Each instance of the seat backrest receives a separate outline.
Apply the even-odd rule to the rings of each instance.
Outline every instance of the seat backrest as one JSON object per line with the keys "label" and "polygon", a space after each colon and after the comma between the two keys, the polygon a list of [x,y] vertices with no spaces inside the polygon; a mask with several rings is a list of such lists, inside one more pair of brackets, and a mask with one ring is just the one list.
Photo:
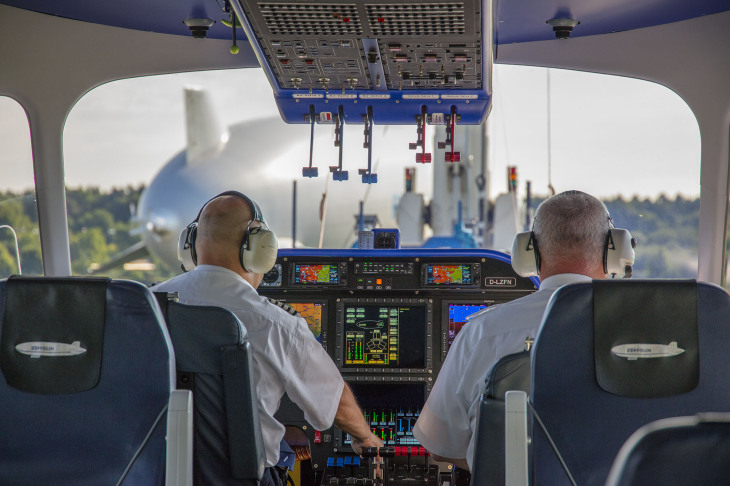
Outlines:
{"label": "seat backrest", "polygon": [[0,383],[0,484],[137,485],[158,485],[164,482],[166,413],[174,381],[174,357],[161,312],[151,292],[139,283],[93,278],[12,277],[0,282],[0,361],[2,372]]}
{"label": "seat backrest", "polygon": [[473,486],[505,485],[505,392],[512,390],[518,390],[529,392],[530,380],[530,355],[528,351],[517,352],[503,357],[494,364],[487,376],[485,393],[481,397],[476,421],[474,456],[472,461],[471,482]]}
{"label": "seat backrest", "polygon": [[261,433],[249,343],[245,327],[233,313],[220,307],[189,305],[169,300],[167,293],[155,293],[163,309],[175,351],[177,371],[177,387],[193,391],[194,423],[194,446],[193,475],[195,484],[237,485],[258,484],[266,466],[265,451]]}
{"label": "seat backrest", "polygon": [[[553,295],[534,345],[532,363],[531,402],[579,485],[604,484],[613,459],[624,442],[640,426],[661,418],[705,412],[730,410],[730,389],[727,385],[730,368],[726,354],[726,343],[730,341],[730,296],[718,286],[691,281],[626,280],[622,281],[596,281],[569,285],[561,288]],[[535,484],[569,484],[566,474],[540,428],[532,426],[532,479]]]}
{"label": "seat backrest", "polygon": [[612,466],[606,486],[641,486],[651,484],[698,484],[705,485],[726,483],[730,477],[730,414],[705,414],[687,417],[677,417],[659,420],[643,426],[630,437],[622,447]]}

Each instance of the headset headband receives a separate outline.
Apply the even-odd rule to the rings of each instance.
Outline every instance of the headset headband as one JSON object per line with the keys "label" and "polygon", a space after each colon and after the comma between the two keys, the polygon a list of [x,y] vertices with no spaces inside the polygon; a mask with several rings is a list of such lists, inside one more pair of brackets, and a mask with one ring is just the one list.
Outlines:
{"label": "headset headband", "polygon": [[[630,276],[631,268],[635,260],[634,248],[636,243],[627,230],[616,228],[607,208],[604,208],[608,226],[603,247],[602,264],[604,273]],[[534,232],[534,225],[537,220],[537,214],[533,220],[531,231],[517,234],[513,242],[511,254],[511,261],[514,269],[520,276],[532,276],[539,275],[539,270],[541,266],[541,257],[536,236]],[[579,191],[567,191],[563,194],[584,194]]]}
{"label": "headset headband", "polygon": [[248,203],[253,212],[253,220],[266,224],[261,211],[258,205],[254,201],[244,194],[238,191],[231,190],[225,191],[213,197],[206,202],[201,208],[193,223],[199,222],[199,220],[205,207],[212,201],[220,197],[227,196],[235,196],[239,197],[244,200]]}

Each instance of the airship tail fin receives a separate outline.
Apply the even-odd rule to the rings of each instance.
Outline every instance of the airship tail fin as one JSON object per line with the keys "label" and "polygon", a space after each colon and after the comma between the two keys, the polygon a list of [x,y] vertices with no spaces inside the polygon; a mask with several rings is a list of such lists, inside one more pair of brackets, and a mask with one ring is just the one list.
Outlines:
{"label": "airship tail fin", "polygon": [[194,165],[205,159],[204,155],[222,149],[229,137],[229,131],[222,123],[214,108],[210,95],[204,89],[197,87],[186,87],[184,95],[185,99],[185,108],[187,139],[187,161],[189,165]]}

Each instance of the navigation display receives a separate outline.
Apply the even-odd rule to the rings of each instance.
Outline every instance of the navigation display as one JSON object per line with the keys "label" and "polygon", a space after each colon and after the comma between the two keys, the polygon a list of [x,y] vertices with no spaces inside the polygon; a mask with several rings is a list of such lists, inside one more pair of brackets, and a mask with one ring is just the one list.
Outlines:
{"label": "navigation display", "polygon": [[447,316],[448,322],[448,335],[447,342],[449,347],[451,346],[455,338],[463,327],[468,323],[468,317],[477,312],[487,307],[487,304],[483,303],[449,303],[448,306]]}
{"label": "navigation display", "polygon": [[339,285],[340,281],[340,276],[337,264],[300,264],[296,263],[294,267],[293,283],[305,285]]}
{"label": "navigation display", "polygon": [[469,285],[472,285],[478,281],[478,275],[475,275],[471,264],[427,264],[425,267],[425,284],[431,286]]}
{"label": "navigation display", "polygon": [[[424,384],[367,384],[350,382],[349,384],[357,400],[360,405],[366,421],[375,435],[379,437],[386,446],[416,446],[420,445],[413,435],[412,430],[424,404],[425,388]],[[343,444],[351,444],[350,435],[342,432]]]}
{"label": "navigation display", "polygon": [[318,342],[322,343],[322,328],[324,316],[326,316],[325,305],[323,302],[287,302],[288,305],[295,310],[306,320],[310,330]]}
{"label": "navigation display", "polygon": [[366,304],[356,303],[343,306],[343,363],[344,367],[405,368],[426,368],[427,304]]}

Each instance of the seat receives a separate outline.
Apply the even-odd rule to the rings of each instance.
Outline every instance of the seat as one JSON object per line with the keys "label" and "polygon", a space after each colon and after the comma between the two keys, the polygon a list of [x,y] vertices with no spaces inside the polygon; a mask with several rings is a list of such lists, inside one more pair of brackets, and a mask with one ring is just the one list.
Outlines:
{"label": "seat", "polygon": [[702,414],[694,416],[668,418],[655,421],[640,428],[625,442],[616,458],[610,471],[606,486],[619,486],[684,485],[688,484],[707,485],[726,484],[730,475],[730,414]]}
{"label": "seat", "polygon": [[[730,342],[730,297],[724,289],[711,284],[679,280],[597,280],[561,287],[553,296],[547,308],[532,352],[531,415],[532,424],[530,478],[532,484],[557,484],[604,485],[614,457],[631,434],[644,424],[663,418],[709,412],[730,410],[730,388],[726,385],[730,372],[725,343]],[[509,469],[519,470],[522,466],[507,465]]]}
{"label": "seat", "polygon": [[528,351],[523,351],[505,356],[495,363],[487,375],[485,392],[481,395],[476,422],[474,456],[472,463],[471,486],[482,486],[505,485],[505,396],[508,391],[515,390],[529,391],[530,381],[530,355]]}
{"label": "seat", "polygon": [[260,426],[249,344],[245,327],[233,313],[220,307],[189,305],[176,302],[176,294],[155,292],[163,310],[175,352],[177,371],[177,387],[192,391],[194,399],[194,435],[193,476],[195,485],[245,485],[258,484],[267,465]]}
{"label": "seat", "polygon": [[2,372],[0,383],[0,484],[27,485],[47,484],[64,485],[134,485],[187,484],[191,478],[190,459],[192,439],[192,418],[190,392],[174,392],[174,355],[159,307],[150,291],[139,283],[95,278],[12,277],[0,282],[0,365]]}

